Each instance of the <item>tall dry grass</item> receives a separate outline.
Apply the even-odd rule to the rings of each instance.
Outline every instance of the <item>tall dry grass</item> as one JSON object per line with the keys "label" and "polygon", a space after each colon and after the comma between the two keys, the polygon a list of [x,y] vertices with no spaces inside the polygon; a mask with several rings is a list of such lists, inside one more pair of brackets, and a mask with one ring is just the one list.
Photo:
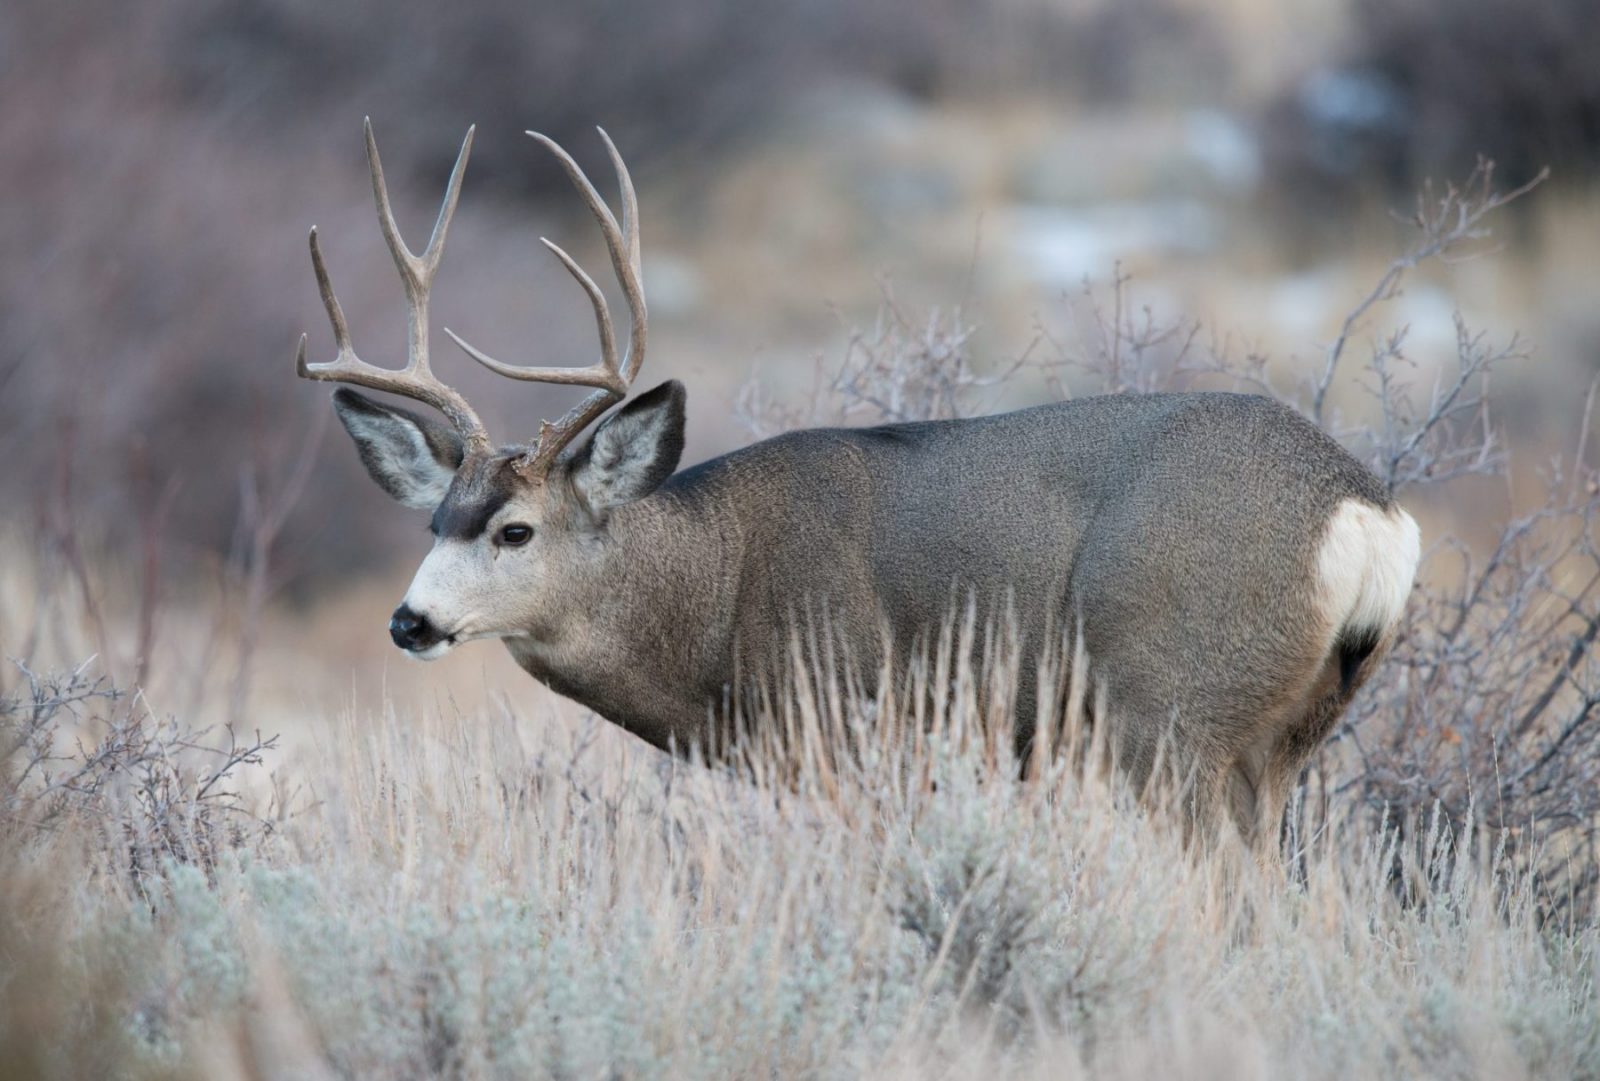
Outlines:
{"label": "tall dry grass", "polygon": [[[8,819],[3,852],[5,978],[0,1009],[10,1076],[383,1077],[1119,1076],[1600,1076],[1595,922],[1541,928],[1534,882],[1475,821],[1453,834],[1439,820],[1404,823],[1431,832],[1424,849],[1355,823],[1317,837],[1292,884],[1187,856],[1170,822],[1064,758],[1027,782],[977,712],[979,674],[949,658],[957,693],[923,725],[885,726],[885,701],[798,697],[795,730],[825,735],[841,723],[858,736],[859,754],[797,756],[782,776],[598,751],[592,731],[536,725],[528,717],[380,711],[341,717],[293,770],[307,795],[292,815],[199,858],[176,844],[158,877],[117,874],[120,839],[147,819],[137,800],[104,793],[44,834]],[[1408,886],[1402,897],[1390,885],[1396,859]]]}

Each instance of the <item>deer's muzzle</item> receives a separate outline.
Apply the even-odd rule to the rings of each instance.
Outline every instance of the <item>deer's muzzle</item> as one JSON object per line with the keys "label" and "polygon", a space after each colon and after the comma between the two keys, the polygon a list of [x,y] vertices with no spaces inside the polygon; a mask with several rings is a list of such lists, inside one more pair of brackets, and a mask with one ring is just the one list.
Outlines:
{"label": "deer's muzzle", "polygon": [[393,613],[389,626],[391,637],[396,646],[409,652],[422,652],[440,643],[445,638],[425,616],[415,612],[403,602]]}

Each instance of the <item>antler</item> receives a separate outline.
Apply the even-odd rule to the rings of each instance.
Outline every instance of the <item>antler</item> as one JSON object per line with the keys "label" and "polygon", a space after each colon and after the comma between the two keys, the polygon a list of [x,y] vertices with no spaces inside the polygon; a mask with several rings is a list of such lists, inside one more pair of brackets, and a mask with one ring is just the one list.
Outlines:
{"label": "antler", "polygon": [[625,396],[642,363],[646,346],[647,314],[640,276],[640,255],[637,199],[628,171],[611,138],[599,128],[619,181],[622,215],[620,227],[608,206],[573,158],[553,140],[534,131],[525,132],[548,148],[557,158],[601,227],[614,270],[631,313],[631,334],[627,354],[618,361],[616,338],[607,302],[598,286],[567,252],[547,238],[540,238],[589,296],[597,322],[601,351],[599,361],[584,368],[522,367],[505,364],[480,351],[445,327],[445,333],[472,358],[500,375],[519,380],[593,387],[595,391],[556,422],[542,421],[537,442],[522,458],[517,467],[528,476],[546,473],[562,451],[583,429]]}
{"label": "antler", "polygon": [[309,243],[316,280],[333,329],[338,352],[333,362],[307,363],[306,355],[307,335],[301,336],[297,353],[297,373],[307,379],[335,381],[401,395],[431,406],[442,412],[462,437],[468,453],[485,452],[491,447],[486,430],[463,396],[437,378],[429,368],[428,298],[441,259],[447,231],[456,207],[475,129],[469,128],[452,171],[441,208],[425,251],[420,256],[411,252],[398,232],[385,183],[369,117],[364,124],[367,157],[383,235],[405,286],[408,314],[408,361],[402,370],[381,368],[361,360],[354,352],[346,320],[332,287],[319,246],[317,229],[310,230]]}

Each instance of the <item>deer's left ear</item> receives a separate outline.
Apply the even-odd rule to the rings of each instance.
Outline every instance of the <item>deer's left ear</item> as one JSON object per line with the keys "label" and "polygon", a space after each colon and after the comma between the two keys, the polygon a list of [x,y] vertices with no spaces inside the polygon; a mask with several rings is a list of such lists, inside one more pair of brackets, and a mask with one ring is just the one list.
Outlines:
{"label": "deer's left ear", "polygon": [[600,515],[612,507],[644,497],[654,491],[676,470],[684,447],[686,391],[681,383],[671,379],[628,403],[601,423],[587,444],[571,460],[570,468],[573,485],[592,513]]}

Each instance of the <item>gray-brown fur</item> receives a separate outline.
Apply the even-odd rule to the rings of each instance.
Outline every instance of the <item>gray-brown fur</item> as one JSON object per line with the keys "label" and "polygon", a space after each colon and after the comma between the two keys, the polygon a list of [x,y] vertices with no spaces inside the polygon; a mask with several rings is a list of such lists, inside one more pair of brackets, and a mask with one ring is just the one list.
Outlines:
{"label": "gray-brown fur", "polygon": [[[668,476],[655,490],[596,512],[581,497],[592,456],[588,444],[534,482],[515,479],[515,449],[469,465],[436,512],[436,520],[480,519],[484,500],[534,522],[535,542],[503,557],[546,562],[556,578],[536,604],[537,616],[507,647],[530,674],[658,747],[713,743],[740,674],[771,672],[784,663],[797,613],[823,613],[870,686],[886,627],[899,664],[969,598],[984,613],[1013,606],[1027,661],[1015,740],[1024,750],[1032,739],[1033,659],[1047,645],[1047,629],[1081,628],[1094,679],[1105,687],[1116,750],[1136,780],[1148,774],[1162,738],[1170,733],[1179,762],[1213,780],[1196,785],[1196,799],[1225,801],[1244,832],[1287,795],[1287,785],[1354,690],[1322,639],[1314,563],[1320,537],[1336,505],[1352,498],[1386,511],[1391,501],[1376,479],[1326,435],[1283,406],[1255,396],[1190,394],[1091,398],[979,419],[791,433]],[[634,454],[653,480],[682,448],[682,389],[667,383],[611,417],[594,439],[660,412],[666,422]]]}

